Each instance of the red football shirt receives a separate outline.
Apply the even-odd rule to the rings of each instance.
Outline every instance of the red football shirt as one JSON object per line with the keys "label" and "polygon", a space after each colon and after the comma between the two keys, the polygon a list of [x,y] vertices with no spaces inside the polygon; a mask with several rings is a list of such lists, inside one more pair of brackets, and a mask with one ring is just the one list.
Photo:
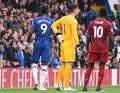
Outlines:
{"label": "red football shirt", "polygon": [[96,18],[96,19],[90,22],[87,33],[90,37],[91,35],[91,41],[89,47],[89,51],[92,52],[100,53],[103,52],[108,52],[108,36],[111,36],[113,33],[112,24],[104,18]]}

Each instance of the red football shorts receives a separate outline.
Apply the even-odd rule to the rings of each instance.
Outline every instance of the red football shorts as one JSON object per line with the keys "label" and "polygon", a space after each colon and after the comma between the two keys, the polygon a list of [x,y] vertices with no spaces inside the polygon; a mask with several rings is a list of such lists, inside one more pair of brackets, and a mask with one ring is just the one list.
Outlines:
{"label": "red football shorts", "polygon": [[107,62],[108,60],[108,52],[104,53],[98,53],[90,52],[88,56],[88,62],[92,63],[93,62],[99,62],[97,61],[103,62]]}

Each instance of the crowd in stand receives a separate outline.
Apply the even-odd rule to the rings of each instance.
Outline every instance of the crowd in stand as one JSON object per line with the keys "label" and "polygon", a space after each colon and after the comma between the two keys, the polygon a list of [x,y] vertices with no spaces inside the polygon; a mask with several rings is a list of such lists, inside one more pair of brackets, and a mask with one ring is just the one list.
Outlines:
{"label": "crowd in stand", "polygon": [[[31,66],[31,57],[33,48],[33,44],[35,36],[35,35],[33,32],[31,35],[30,30],[30,26],[33,19],[34,18],[40,16],[41,12],[40,10],[40,6],[44,3],[46,3],[50,0],[0,0],[0,67],[15,67],[30,68]],[[103,3],[102,0],[98,0],[96,3],[96,0],[58,0],[61,1],[54,4],[48,4],[49,8],[48,16],[56,20],[62,16],[68,14],[68,4],[71,2],[77,3],[79,6],[80,12],[91,12],[93,11],[90,6],[93,5],[95,5]],[[82,51],[84,51],[86,43],[86,29],[87,31],[86,24],[86,20],[87,14],[83,14],[80,14],[76,17],[78,21],[78,26],[77,28],[78,34],[80,41],[80,47],[75,51],[77,51],[76,56],[76,61],[73,66],[74,67],[84,68],[87,67],[87,56],[83,54],[85,53]],[[120,34],[119,36],[120,27],[118,19],[116,16],[112,16],[111,21],[113,23],[114,31],[115,31],[114,38],[116,51],[115,55],[116,54],[114,58],[113,58],[107,62],[107,68],[120,68],[119,66],[120,62],[119,60],[120,58]],[[51,57],[49,65],[49,67],[57,68],[60,66],[59,53],[59,49],[56,45],[53,36],[51,36]],[[95,68],[98,68],[98,66],[96,63]],[[118,8],[115,10],[118,11]]]}

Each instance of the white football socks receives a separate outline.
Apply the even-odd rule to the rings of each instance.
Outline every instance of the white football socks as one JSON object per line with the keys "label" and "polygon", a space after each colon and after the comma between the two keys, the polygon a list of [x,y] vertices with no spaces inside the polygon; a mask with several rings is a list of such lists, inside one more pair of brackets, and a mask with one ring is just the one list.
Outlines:
{"label": "white football socks", "polygon": [[38,64],[33,63],[32,66],[32,72],[34,80],[34,83],[37,84],[38,84]]}
{"label": "white football socks", "polygon": [[47,66],[42,66],[41,65],[42,69],[40,73],[40,87],[44,86],[44,82],[45,82],[47,75]]}

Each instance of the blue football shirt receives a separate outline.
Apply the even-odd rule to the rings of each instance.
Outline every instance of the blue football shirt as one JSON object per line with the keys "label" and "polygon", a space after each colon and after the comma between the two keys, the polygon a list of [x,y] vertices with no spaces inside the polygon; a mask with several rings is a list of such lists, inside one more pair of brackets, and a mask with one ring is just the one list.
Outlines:
{"label": "blue football shirt", "polygon": [[33,23],[32,21],[31,29],[33,29],[34,30],[36,35],[35,38],[36,39],[42,39],[46,40],[50,39],[50,36],[52,31],[51,26],[54,21],[54,20],[50,18],[47,16],[39,16],[41,17],[34,18]]}

